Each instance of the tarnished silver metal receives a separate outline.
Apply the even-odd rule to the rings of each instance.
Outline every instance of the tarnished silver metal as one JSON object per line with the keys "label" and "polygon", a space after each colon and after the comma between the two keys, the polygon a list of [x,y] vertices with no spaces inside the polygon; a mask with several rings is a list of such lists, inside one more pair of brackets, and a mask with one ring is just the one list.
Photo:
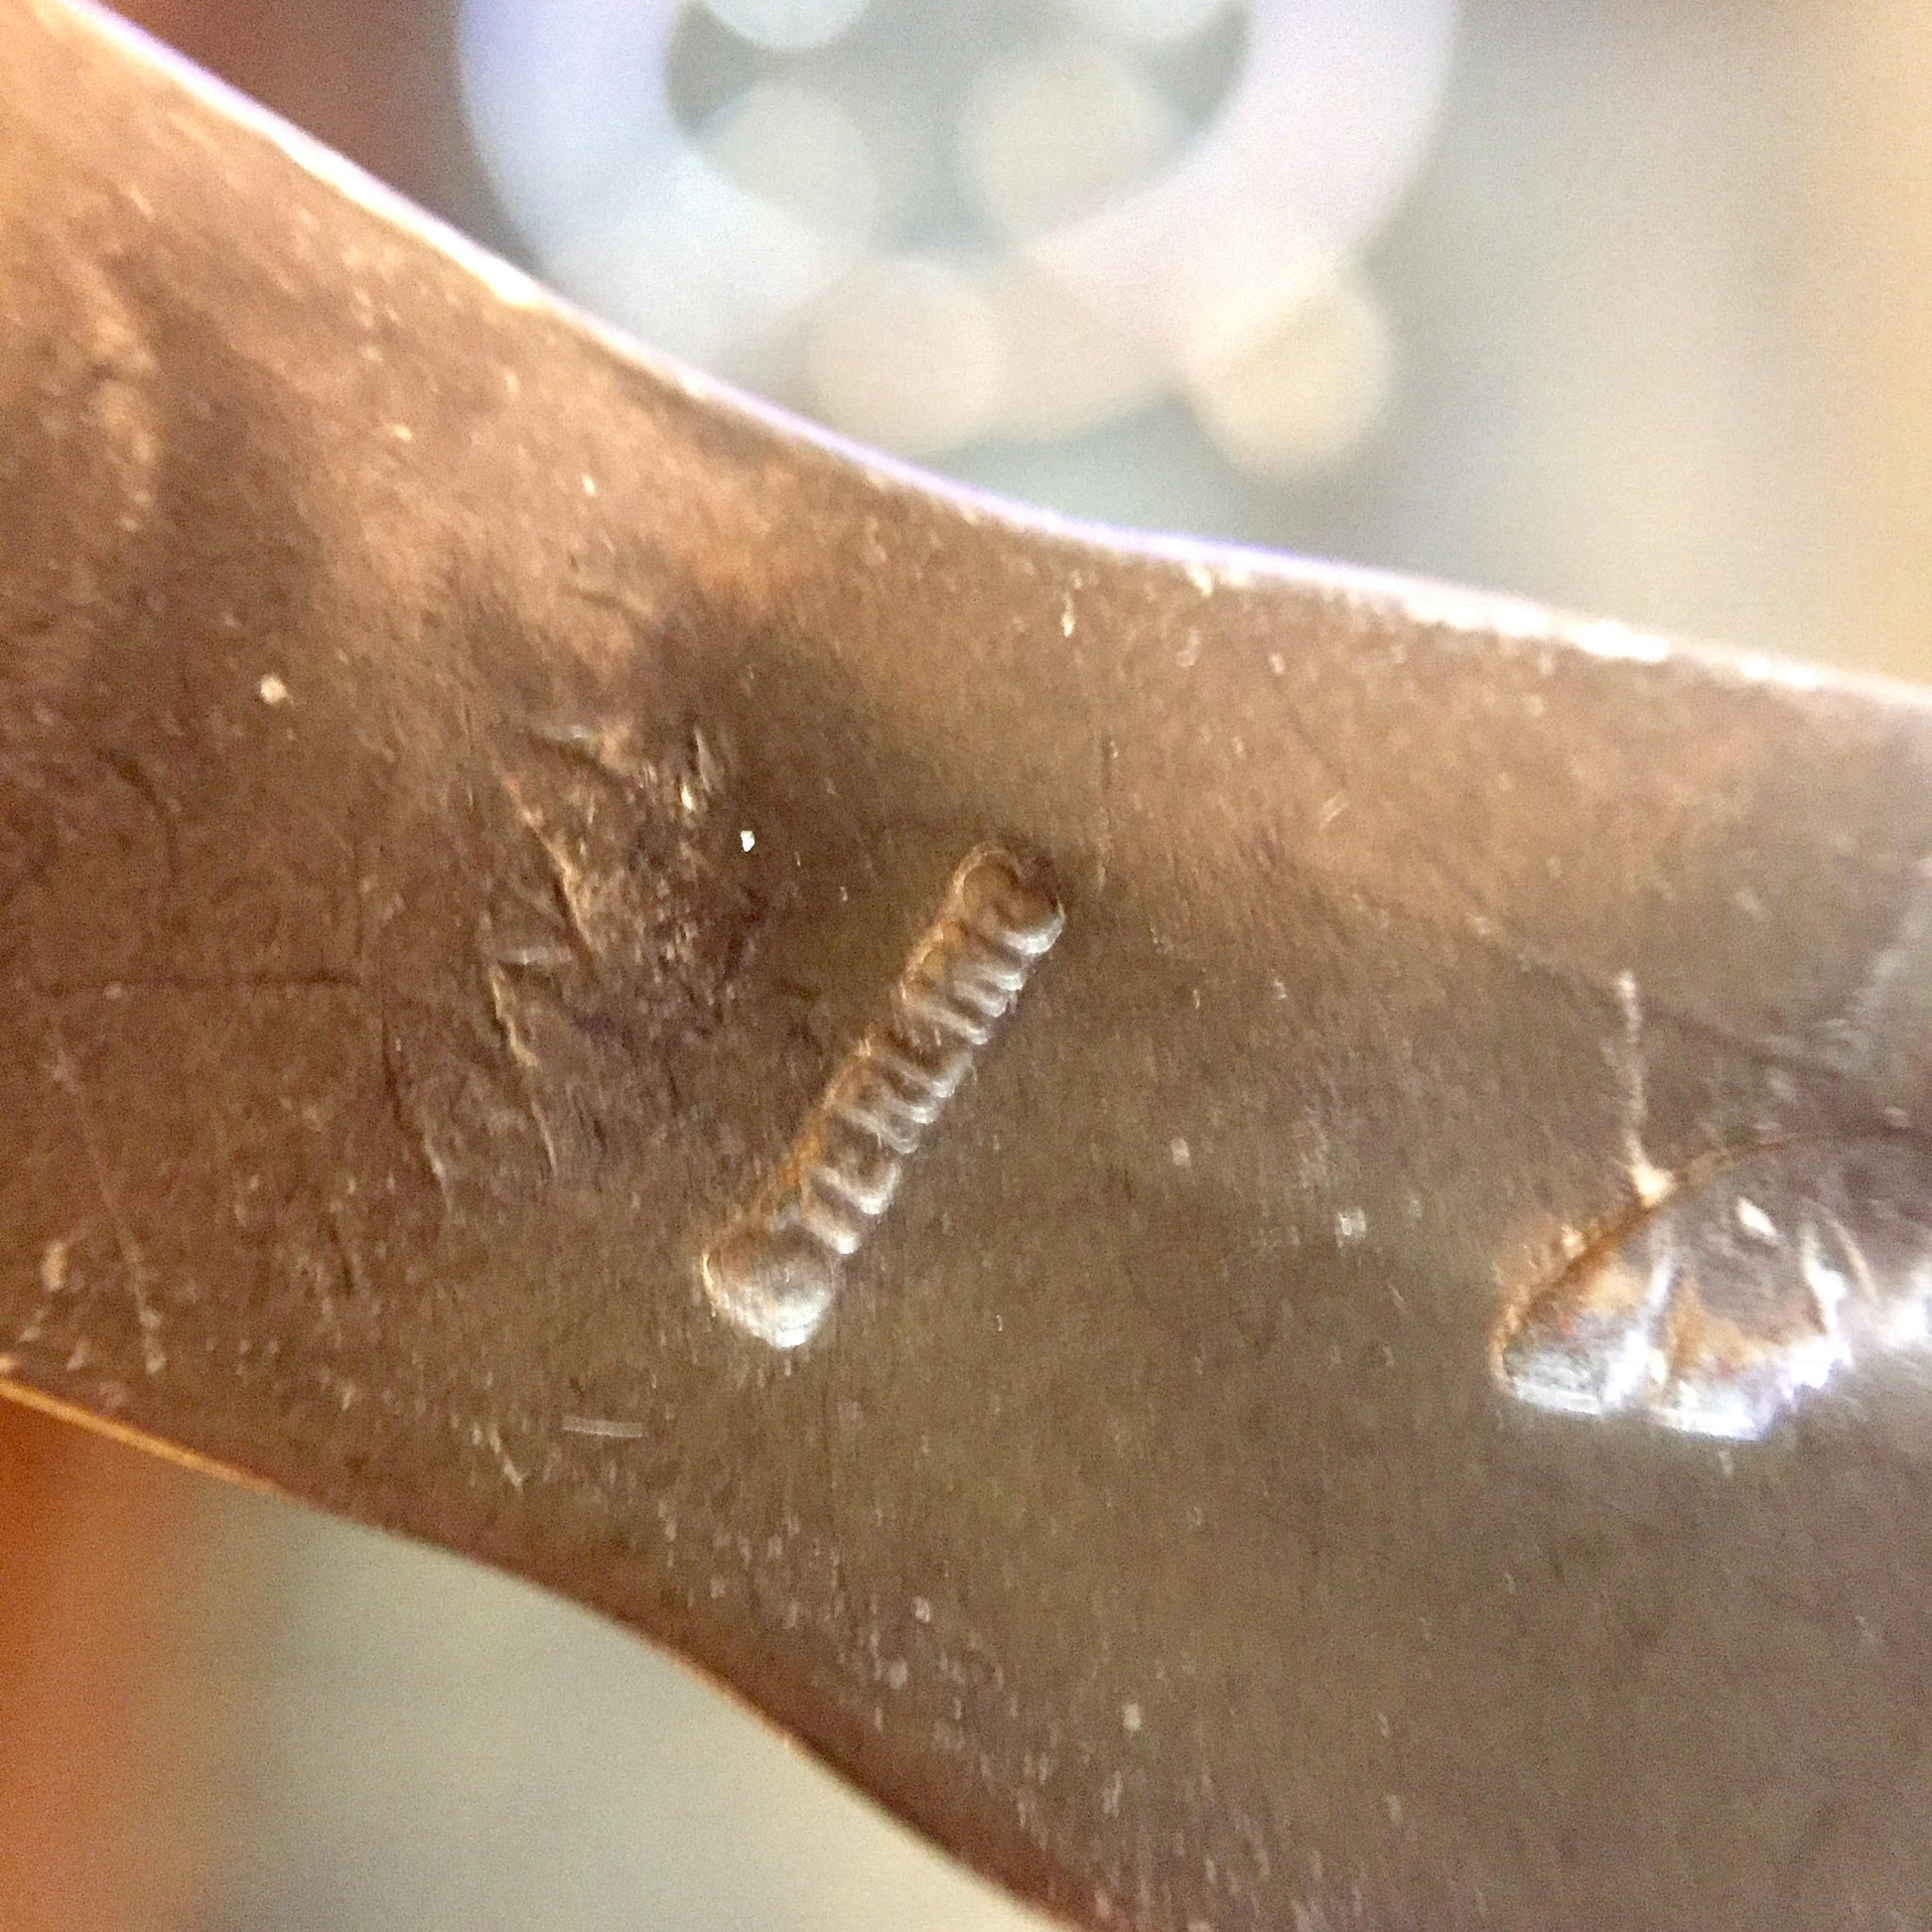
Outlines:
{"label": "tarnished silver metal", "polygon": [[[613,341],[113,27],[45,1],[0,10],[0,1342],[12,1393],[523,1573],[621,1619],[717,1673],[903,1814],[1022,1891],[1095,1927],[1882,1925],[1921,1923],[1932,1891],[1932,1351],[1925,1348],[1932,715],[1922,694],[1700,650],[1427,585],[1050,525],[830,445]],[[769,1175],[834,1173],[840,1293],[784,1351],[714,1309],[701,1261]],[[963,854],[1037,864],[1055,911],[955,919],[907,966]],[[996,1046],[957,1065],[904,1015],[990,1026],[1064,913]]]}

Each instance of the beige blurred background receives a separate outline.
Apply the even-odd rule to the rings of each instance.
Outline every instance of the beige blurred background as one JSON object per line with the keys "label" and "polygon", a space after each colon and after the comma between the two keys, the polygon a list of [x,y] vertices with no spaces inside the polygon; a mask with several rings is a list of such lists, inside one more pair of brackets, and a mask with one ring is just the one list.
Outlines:
{"label": "beige blurred background", "polygon": [[[843,430],[882,438],[958,477],[1080,513],[1419,570],[1766,649],[1932,677],[1932,13],[1902,0],[1635,0],[1609,8],[1568,0],[144,0],[137,18],[420,200],[633,327]],[[671,1665],[600,1623],[500,1578],[208,1482],[33,1415],[0,1411],[0,1932],[103,1928],[865,1928],[980,1932],[1029,1924]]]}

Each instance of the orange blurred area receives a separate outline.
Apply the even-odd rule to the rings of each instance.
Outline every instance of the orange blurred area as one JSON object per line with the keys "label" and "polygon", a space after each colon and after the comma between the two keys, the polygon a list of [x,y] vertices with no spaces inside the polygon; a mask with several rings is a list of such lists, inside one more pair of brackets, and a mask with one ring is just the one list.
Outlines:
{"label": "orange blurred area", "polygon": [[63,1422],[0,1401],[0,1925],[8,1932],[88,1932],[194,1924],[213,1862],[226,1756],[219,1657],[235,1605],[230,1552],[211,1534],[202,1481],[162,1461]]}

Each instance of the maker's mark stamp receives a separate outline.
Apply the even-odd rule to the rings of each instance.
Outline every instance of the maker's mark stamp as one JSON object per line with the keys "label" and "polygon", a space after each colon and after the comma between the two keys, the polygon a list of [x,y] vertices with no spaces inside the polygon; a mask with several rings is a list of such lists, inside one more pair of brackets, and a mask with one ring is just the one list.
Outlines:
{"label": "maker's mark stamp", "polygon": [[1062,907],[1042,874],[995,847],[980,847],[954,872],[939,912],[918,941],[892,992],[888,1011],[846,1057],[804,1122],[786,1159],[702,1255],[704,1289],[719,1313],[777,1348],[797,1347],[815,1332],[836,1299],[844,1266],[895,1198],[903,1171],[1064,924]]}
{"label": "maker's mark stamp", "polygon": [[1901,1134],[1863,1136],[1843,1143],[1793,1142],[1752,1150],[1681,1175],[1666,1175],[1638,1215],[1504,1311],[1492,1338],[1493,1372],[1509,1393],[1537,1408],[1598,1419],[1627,1411],[1670,1431],[1733,1441],[1756,1440],[1850,1367],[1922,1346],[1932,1337],[1932,1177],[1922,1146]]}

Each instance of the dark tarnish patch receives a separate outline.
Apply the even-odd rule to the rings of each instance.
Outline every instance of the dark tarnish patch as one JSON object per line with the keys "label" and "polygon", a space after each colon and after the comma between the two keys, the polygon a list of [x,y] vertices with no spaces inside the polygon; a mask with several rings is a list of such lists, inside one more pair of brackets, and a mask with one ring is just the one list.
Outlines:
{"label": "dark tarnish patch", "polygon": [[1502,1387],[1532,1406],[1588,1418],[1635,1412],[1672,1431],[1723,1439],[1752,1441],[1850,1364],[1926,1342],[1932,1298],[1932,1162],[1918,1142],[1895,1134],[1835,1142],[1789,1142],[1687,1173],[1642,1217],[1598,1241],[1555,1280],[1509,1307],[1494,1335],[1494,1368]]}

